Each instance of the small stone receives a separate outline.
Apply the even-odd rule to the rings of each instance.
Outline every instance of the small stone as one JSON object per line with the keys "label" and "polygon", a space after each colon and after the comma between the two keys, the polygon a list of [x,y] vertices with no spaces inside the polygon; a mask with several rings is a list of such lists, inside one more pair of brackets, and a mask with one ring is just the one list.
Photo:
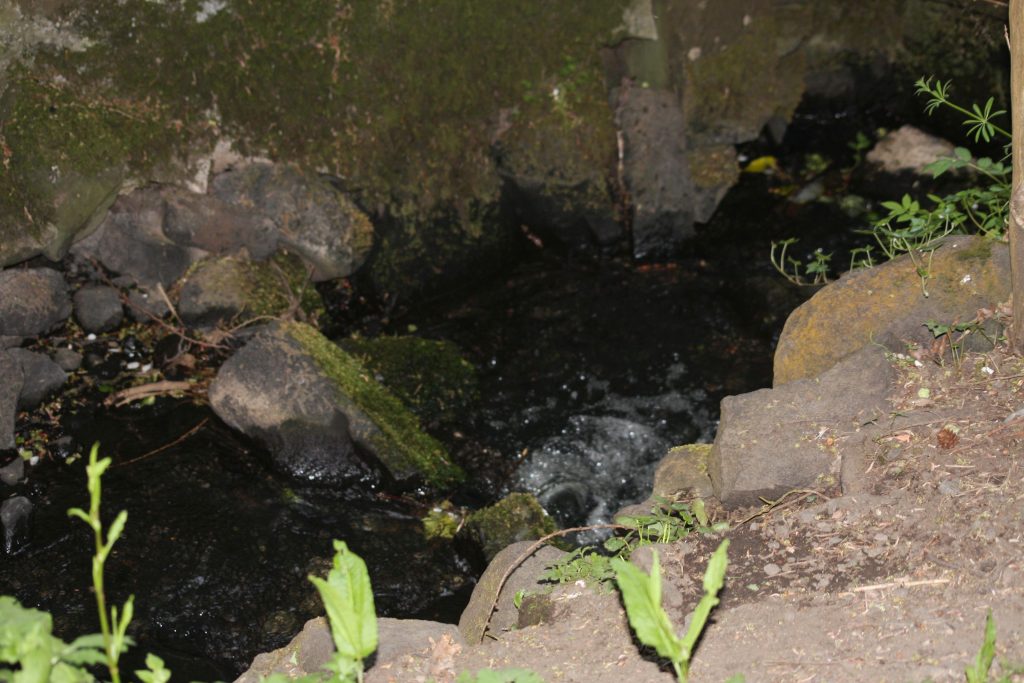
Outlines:
{"label": "small stone", "polygon": [[48,268],[31,269],[11,269],[0,271],[0,335],[9,336],[34,337],[47,332],[64,322],[71,313],[71,302],[68,295],[67,285],[61,273]]}
{"label": "small stone", "polygon": [[766,575],[770,577],[779,574],[782,570],[776,563],[770,563],[765,565],[763,569]]}
{"label": "small stone", "polygon": [[25,468],[24,460],[19,456],[6,465],[0,468],[0,482],[9,486],[14,486],[23,480]]}
{"label": "small stone", "polygon": [[104,332],[117,328],[123,320],[123,310],[118,290],[105,285],[87,285],[77,291],[73,297],[75,317],[85,332]]}
{"label": "small stone", "polygon": [[83,359],[82,355],[72,349],[66,348],[58,348],[53,355],[53,360],[60,368],[66,372],[72,372],[76,370],[81,366]]}
{"label": "small stone", "polygon": [[958,480],[946,480],[939,483],[938,490],[940,494],[948,496],[954,496],[960,493],[960,486]]}
{"label": "small stone", "polygon": [[153,318],[162,319],[170,313],[170,309],[165,300],[157,291],[133,290],[128,296],[130,314],[136,322],[150,322]]}

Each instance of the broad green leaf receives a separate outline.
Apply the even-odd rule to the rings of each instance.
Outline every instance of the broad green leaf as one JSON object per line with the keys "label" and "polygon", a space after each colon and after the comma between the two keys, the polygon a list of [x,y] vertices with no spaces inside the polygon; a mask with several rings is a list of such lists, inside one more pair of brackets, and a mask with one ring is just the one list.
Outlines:
{"label": "broad green leaf", "polygon": [[973,665],[965,669],[967,683],[987,683],[988,675],[994,658],[995,650],[996,633],[995,624],[990,610],[986,620],[984,641]]}
{"label": "broad green leaf", "polygon": [[966,162],[971,160],[971,154],[969,150],[963,147],[956,147],[954,150],[954,154],[956,158],[962,161]]}
{"label": "broad green leaf", "polygon": [[691,505],[693,513],[700,524],[704,526],[708,525],[709,520],[707,515],[704,500],[697,498],[692,501]]}
{"label": "broad green leaf", "polygon": [[669,617],[661,605],[661,586],[660,567],[658,553],[654,550],[651,574],[649,576],[633,565],[619,558],[612,559],[612,564],[620,590],[629,621],[638,639],[644,644],[654,648],[659,655],[675,662],[685,659],[681,643],[674,633]]}
{"label": "broad green leaf", "polygon": [[326,581],[317,577],[309,577],[321,594],[330,623],[332,634],[338,653],[353,660],[360,661],[374,652],[377,647],[377,625],[372,590],[366,566],[362,559],[350,551],[343,541],[334,541],[335,552],[332,568]]}
{"label": "broad green leaf", "polygon": [[529,670],[514,668],[509,669],[493,670],[486,669],[477,671],[475,675],[465,672],[459,675],[456,683],[543,683],[543,680],[535,673]]}
{"label": "broad green leaf", "polygon": [[724,583],[724,579],[728,562],[727,555],[729,540],[725,539],[719,546],[710,558],[705,574],[703,584],[705,593],[694,610],[688,630],[680,644],[688,660],[690,655],[705,626],[711,611],[719,602],[717,595]]}

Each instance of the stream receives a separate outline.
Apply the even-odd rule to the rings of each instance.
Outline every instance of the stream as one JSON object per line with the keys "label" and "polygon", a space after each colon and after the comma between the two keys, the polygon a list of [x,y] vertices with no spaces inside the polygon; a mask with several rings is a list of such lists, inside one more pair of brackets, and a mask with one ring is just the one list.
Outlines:
{"label": "stream", "polygon": [[[788,285],[767,263],[770,240],[801,234],[807,241],[847,239],[857,223],[830,204],[794,205],[770,192],[766,177],[745,175],[701,233],[674,262],[640,265],[622,257],[538,249],[509,272],[471,289],[394,311],[383,327],[384,333],[408,333],[455,342],[479,370],[481,403],[455,433],[438,434],[470,474],[470,481],[452,500],[471,507],[489,504],[512,490],[533,492],[561,525],[606,522],[619,508],[647,497],[656,463],[671,446],[714,439],[720,398],[770,385],[772,348],[787,314],[812,292]],[[54,613],[57,633],[66,639],[98,629],[89,576],[91,531],[65,514],[70,506],[87,506],[81,454],[96,440],[114,463],[102,482],[104,518],[128,510],[128,528],[108,561],[107,587],[113,603],[135,594],[137,651],[161,654],[172,670],[193,680],[231,680],[258,653],[286,643],[321,606],[306,574],[325,574],[333,538],[342,539],[368,563],[379,615],[456,621],[481,567],[460,545],[423,538],[421,521],[426,502],[381,491],[338,492],[297,488],[272,476],[265,453],[221,424],[206,407],[164,397],[147,407],[107,409],[98,403],[66,416],[61,426],[70,439],[34,468],[20,491],[36,505],[31,542],[14,554],[1,556],[0,592]],[[112,345],[107,362],[127,362],[123,346]],[[744,153],[761,154],[763,141]],[[808,125],[824,126],[820,118],[808,118]]]}

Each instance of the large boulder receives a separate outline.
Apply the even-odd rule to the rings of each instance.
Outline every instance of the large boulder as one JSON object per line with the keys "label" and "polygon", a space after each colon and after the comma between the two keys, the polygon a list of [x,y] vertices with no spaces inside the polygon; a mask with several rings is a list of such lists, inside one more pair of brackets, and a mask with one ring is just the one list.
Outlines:
{"label": "large boulder", "polygon": [[67,285],[61,273],[47,268],[32,269],[11,269],[0,271],[0,336],[21,337],[34,337],[50,331],[65,321],[72,312],[72,305]]}
{"label": "large boulder", "polygon": [[211,407],[227,424],[263,442],[271,450],[277,467],[293,477],[333,484],[349,480],[359,460],[351,442],[374,457],[399,484],[423,481],[436,486],[448,486],[462,479],[462,471],[450,461],[442,445],[422,431],[416,418],[355,359],[307,325],[288,322],[257,334],[221,367],[209,390]]}
{"label": "large boulder", "polygon": [[[821,290],[793,312],[787,320],[777,346],[774,361],[774,384],[778,386],[798,379],[814,377],[869,343],[890,337],[927,344],[934,338],[923,323],[932,320],[944,324],[969,321],[975,318],[978,309],[1006,301],[1010,294],[1010,264],[1007,245],[975,236],[954,236],[946,239],[934,252],[904,256],[872,268],[853,271]],[[919,266],[927,272],[926,280],[918,273]]]}
{"label": "large boulder", "polygon": [[718,433],[708,458],[708,470],[716,497],[727,507],[761,504],[765,500],[774,500],[796,488],[833,489],[840,485],[841,464],[840,445],[863,425],[887,413],[888,405],[885,401],[895,374],[883,348],[868,346],[816,378],[796,380],[779,386],[723,399]]}

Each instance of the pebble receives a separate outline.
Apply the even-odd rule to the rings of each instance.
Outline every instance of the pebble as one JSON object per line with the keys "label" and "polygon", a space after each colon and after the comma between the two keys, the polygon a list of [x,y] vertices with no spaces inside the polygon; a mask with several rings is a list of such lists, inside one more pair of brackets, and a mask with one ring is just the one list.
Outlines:
{"label": "pebble", "polygon": [[782,571],[778,564],[770,563],[765,565],[763,569],[767,576],[774,576],[778,574]]}

